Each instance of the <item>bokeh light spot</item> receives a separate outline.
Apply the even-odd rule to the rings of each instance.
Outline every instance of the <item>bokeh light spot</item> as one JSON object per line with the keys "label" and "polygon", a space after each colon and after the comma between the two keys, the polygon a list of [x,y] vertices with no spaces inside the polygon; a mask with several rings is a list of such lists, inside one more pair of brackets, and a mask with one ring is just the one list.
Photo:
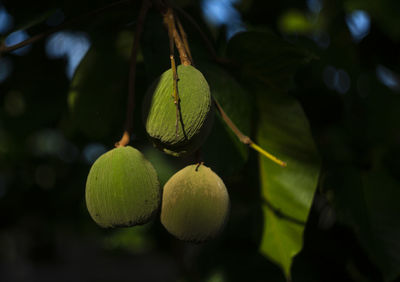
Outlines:
{"label": "bokeh light spot", "polygon": [[92,144],[88,144],[83,150],[83,154],[85,161],[89,164],[93,164],[96,160],[99,157],[107,151],[106,147],[102,144],[98,143],[90,143]]}
{"label": "bokeh light spot", "polygon": [[0,58],[0,83],[4,81],[8,78],[11,73],[13,69],[13,65],[12,60],[6,57],[4,58]]}
{"label": "bokeh light spot", "polygon": [[133,44],[133,37],[131,32],[129,31],[121,31],[118,35],[118,36],[115,42],[116,48],[117,49],[119,54],[123,56],[125,59],[129,59],[131,55],[131,51]]}
{"label": "bokeh light spot", "polygon": [[50,129],[45,129],[37,133],[29,139],[30,147],[34,154],[41,157],[58,155],[58,154],[62,147],[64,143],[64,138],[61,133],[56,130]]}
{"label": "bokeh light spot", "polygon": [[284,33],[293,34],[307,34],[314,29],[313,25],[307,17],[302,11],[294,10],[290,10],[283,14],[279,20],[279,27]]}
{"label": "bokeh light spot", "polygon": [[381,65],[378,65],[376,69],[376,74],[380,82],[384,84],[384,85],[397,92],[400,91],[400,76],[396,74],[392,71],[386,67]]}
{"label": "bokeh light spot", "polygon": [[328,66],[324,68],[323,75],[323,79],[325,84],[329,89],[334,90],[335,88],[335,82],[336,68],[335,68],[332,66]]}
{"label": "bokeh light spot", "polygon": [[329,89],[334,90],[341,94],[344,94],[348,92],[350,88],[351,84],[351,80],[348,74],[345,70],[341,69],[336,69],[335,67],[331,66],[326,66],[323,72],[323,79],[326,85]]}
{"label": "bokeh light spot", "polygon": [[79,32],[63,31],[54,34],[50,36],[46,43],[46,49],[47,55],[51,58],[60,58],[65,57],[68,61],[66,69],[66,73],[69,79],[73,77],[75,70],[89,49],[91,44],[89,38],[85,32]]}
{"label": "bokeh light spot", "polygon": [[224,274],[222,270],[218,269],[211,274],[206,281],[209,282],[223,282],[227,281]]}
{"label": "bokeh light spot", "polygon": [[236,0],[202,0],[202,8],[203,14],[207,22],[212,25],[218,27],[222,25],[226,25],[227,35],[227,40],[237,33],[246,30],[242,21],[240,14],[233,5],[239,1]]}
{"label": "bokeh light spot", "polygon": [[313,37],[314,42],[316,42],[319,47],[323,49],[325,49],[329,47],[331,41],[330,39],[330,35],[326,32],[321,31],[319,32],[314,34]]}
{"label": "bokeh light spot", "polygon": [[[20,30],[18,31],[16,31],[7,36],[5,40],[5,45],[7,46],[11,46],[19,43],[29,38],[29,36],[26,31]],[[25,46],[11,52],[13,54],[18,55],[20,56],[25,55],[30,51],[32,47],[31,44]]]}
{"label": "bokeh light spot", "polygon": [[0,5],[0,34],[4,34],[10,30],[12,28],[13,24],[13,17],[9,14],[5,8]]}
{"label": "bokeh light spot", "polygon": [[346,23],[348,27],[354,41],[357,42],[361,41],[363,38],[367,36],[370,30],[370,26],[371,22],[369,14],[366,12],[361,10],[357,10],[355,11],[354,11],[350,14],[346,16]]}
{"label": "bokeh light spot", "polygon": [[335,87],[338,93],[344,94],[348,92],[350,88],[350,84],[351,84],[350,78],[348,74],[345,70],[339,69],[336,74],[335,79]]}
{"label": "bokeh light spot", "polygon": [[36,156],[43,157],[50,157],[48,156],[56,157],[65,162],[69,163],[73,162],[78,159],[79,155],[79,151],[77,147],[66,139],[60,131],[52,129],[46,129],[36,133],[28,139],[28,145],[30,149]]}
{"label": "bokeh light spot", "polygon": [[224,0],[217,1],[211,0],[204,0],[202,4],[202,9],[203,7],[204,14],[207,20],[214,25],[218,26],[221,25],[226,24],[227,22],[230,18],[235,17],[236,13],[237,13],[231,5],[230,1]]}
{"label": "bokeh light spot", "polygon": [[314,13],[317,14],[322,10],[322,1],[320,0],[307,0],[306,2],[309,10]]}

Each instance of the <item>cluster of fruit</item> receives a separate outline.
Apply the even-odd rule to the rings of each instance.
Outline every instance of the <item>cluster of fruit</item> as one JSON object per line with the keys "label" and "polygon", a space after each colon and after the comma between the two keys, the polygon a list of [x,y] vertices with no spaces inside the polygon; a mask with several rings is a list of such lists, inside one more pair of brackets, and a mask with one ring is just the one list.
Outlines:
{"label": "cluster of fruit", "polygon": [[[161,190],[156,171],[148,160],[136,149],[127,146],[113,149],[99,157],[93,165],[89,173],[86,185],[86,201],[89,212],[96,223],[103,227],[114,227],[131,226],[143,224],[151,220],[158,211],[161,204],[161,222],[170,233],[181,240],[195,242],[202,242],[214,237],[220,232],[226,221],[229,210],[229,196],[222,179],[209,168],[202,164],[189,165],[172,176]],[[179,104],[173,103],[173,97],[170,92],[174,87],[174,75],[172,69],[164,72],[150,88],[145,98],[143,112],[146,130],[155,146],[167,153],[178,157],[190,154],[198,150],[209,133],[213,120],[214,112],[212,100],[208,84],[202,73],[192,66],[179,65],[177,69],[179,80],[178,84]]]}

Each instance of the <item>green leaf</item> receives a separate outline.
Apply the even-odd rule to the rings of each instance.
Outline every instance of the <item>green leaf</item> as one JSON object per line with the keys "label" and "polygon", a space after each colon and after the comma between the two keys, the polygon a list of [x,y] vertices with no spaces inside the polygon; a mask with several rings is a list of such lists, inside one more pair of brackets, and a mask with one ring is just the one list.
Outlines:
{"label": "green leaf", "polygon": [[147,146],[140,150],[146,158],[151,162],[157,172],[159,181],[161,186],[165,186],[163,185],[179,170],[180,166],[175,157],[168,155],[155,148],[152,146]]}
{"label": "green leaf", "polygon": [[107,249],[121,250],[125,250],[131,253],[135,254],[139,254],[148,252],[153,249],[155,244],[153,237],[149,234],[149,230],[150,224],[138,226],[134,228],[121,228],[113,230],[113,232],[104,236],[103,243]]}
{"label": "green leaf", "polygon": [[129,65],[129,59],[119,52],[118,47],[108,43],[115,41],[119,34],[112,35],[108,34],[103,34],[103,38],[99,40],[94,40],[91,47],[79,65],[71,82],[68,100],[72,123],[76,129],[92,139],[97,139],[106,137],[113,131],[122,129],[123,120],[125,113],[125,101],[127,92]]}
{"label": "green leaf", "polygon": [[285,94],[270,93],[265,90],[258,95],[258,102],[260,115],[257,136],[257,141],[259,145],[287,163],[287,167],[283,168],[264,157],[260,156],[260,169],[263,201],[264,223],[262,239],[260,246],[261,253],[268,257],[282,268],[287,278],[290,279],[290,274],[293,257],[301,250],[303,243],[303,233],[305,225],[316,189],[319,175],[319,157],[313,141],[307,119],[299,103],[291,97]]}
{"label": "green leaf", "polygon": [[[227,72],[221,68],[215,65],[202,63],[199,67],[209,84],[212,96],[218,101],[226,113],[237,126],[244,134],[249,134],[251,125],[251,103],[250,98],[244,88]],[[218,114],[214,121],[213,127],[209,137],[203,146],[203,152],[205,161],[216,173],[224,175],[230,175],[234,173],[244,165],[248,158],[248,147],[239,141],[237,137]]]}
{"label": "green leaf", "polygon": [[327,189],[333,188],[333,202],[337,213],[337,217],[339,221],[349,226],[353,229],[361,244],[365,249],[370,258],[379,268],[382,272],[386,281],[392,281],[400,275],[400,244],[398,238],[400,238],[400,206],[397,202],[400,197],[399,183],[385,172],[379,169],[371,172],[363,172],[351,166],[347,166],[339,170],[332,172],[326,180]]}
{"label": "green leaf", "polygon": [[242,68],[242,74],[252,79],[257,78],[270,86],[280,89],[285,89],[290,87],[292,77],[299,66],[310,61],[314,57],[311,53],[297,46],[293,45],[279,37],[270,31],[265,30],[263,31],[254,31],[239,33],[229,41],[227,51],[228,56],[235,62],[240,64]]}

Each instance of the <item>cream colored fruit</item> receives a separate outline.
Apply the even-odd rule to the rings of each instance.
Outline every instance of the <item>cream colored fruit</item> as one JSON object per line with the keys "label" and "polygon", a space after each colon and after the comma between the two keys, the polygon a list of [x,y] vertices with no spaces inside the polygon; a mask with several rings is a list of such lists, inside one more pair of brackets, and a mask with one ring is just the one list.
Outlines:
{"label": "cream colored fruit", "polygon": [[186,241],[197,242],[204,242],[214,237],[223,229],[229,213],[229,196],[226,188],[221,178],[217,175],[209,168],[203,165],[190,165],[179,171],[170,178],[164,187],[163,194],[161,212],[161,221],[164,227],[173,235],[179,239]]}

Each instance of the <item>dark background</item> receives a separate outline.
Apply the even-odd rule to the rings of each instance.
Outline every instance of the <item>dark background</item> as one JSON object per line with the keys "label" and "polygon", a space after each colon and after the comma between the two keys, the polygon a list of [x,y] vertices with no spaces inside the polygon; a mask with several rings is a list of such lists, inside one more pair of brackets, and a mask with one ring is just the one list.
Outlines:
{"label": "dark background", "polygon": [[[82,19],[63,30],[14,53],[0,55],[0,281],[286,281],[281,270],[258,252],[262,223],[262,214],[260,210],[257,154],[251,151],[247,161],[236,165],[222,162],[217,170],[228,187],[232,203],[231,217],[223,233],[217,239],[201,245],[194,245],[178,241],[167,233],[157,218],[144,226],[125,229],[103,230],[91,220],[84,202],[85,182],[90,166],[99,155],[112,148],[122,133],[128,81],[129,53],[140,0]],[[400,116],[400,2],[395,0],[265,1],[261,0],[225,1],[182,1],[175,2],[196,19],[214,44],[219,56],[224,57],[228,37],[241,30],[271,30],[288,42],[313,54],[311,61],[298,67],[292,80],[284,83],[283,88],[300,101],[309,120],[313,136],[322,160],[320,179],[304,234],[304,249],[295,257],[292,269],[293,281],[394,281],[400,274]],[[167,35],[157,11],[152,11],[146,22],[137,68],[137,103],[133,144],[153,162],[163,183],[176,171],[191,162],[191,158],[176,160],[153,149],[145,134],[141,120],[140,100],[152,80],[169,67]],[[110,1],[26,1],[15,0],[0,2],[0,31],[3,41],[14,44],[23,37],[39,34],[67,20],[110,3]],[[195,62],[212,61],[198,32],[184,20]],[[76,66],[89,48],[89,43],[97,47],[85,60],[91,71],[84,71],[85,65],[80,66],[82,76],[71,81]],[[91,95],[74,101],[74,90],[85,86]],[[25,30],[10,38],[9,33],[16,30]],[[213,153],[216,160],[224,157]]]}

